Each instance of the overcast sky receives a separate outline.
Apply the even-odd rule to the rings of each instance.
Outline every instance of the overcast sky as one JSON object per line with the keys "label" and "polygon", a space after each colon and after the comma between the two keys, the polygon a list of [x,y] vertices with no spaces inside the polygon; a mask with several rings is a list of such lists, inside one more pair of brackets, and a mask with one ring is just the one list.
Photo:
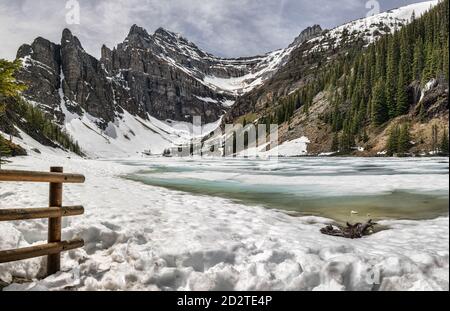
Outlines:
{"label": "overcast sky", "polygon": [[[103,43],[111,47],[123,41],[132,25],[137,24],[145,28],[152,34],[159,26],[180,33],[203,49],[218,56],[231,57],[256,55],[288,46],[305,27],[318,23],[324,28],[331,28],[357,18],[366,16],[369,10],[365,6],[375,0],[78,0],[80,8],[80,25],[68,25],[66,16],[70,9],[66,9],[66,4],[76,0],[0,0],[0,58],[13,59],[19,46],[24,43],[31,43],[36,37],[41,36],[59,44],[62,28],[70,28],[80,39],[85,49],[91,54],[98,57]],[[382,11],[420,1],[421,0],[379,0]]]}

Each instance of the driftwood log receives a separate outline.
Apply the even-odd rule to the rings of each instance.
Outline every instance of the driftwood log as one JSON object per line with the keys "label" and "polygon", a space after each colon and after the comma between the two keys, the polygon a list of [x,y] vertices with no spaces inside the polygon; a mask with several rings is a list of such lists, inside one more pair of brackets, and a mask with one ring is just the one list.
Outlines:
{"label": "driftwood log", "polygon": [[353,225],[348,223],[346,227],[339,226],[335,227],[333,225],[329,225],[321,229],[321,233],[332,236],[354,239],[358,238],[362,238],[363,236],[370,235],[376,223],[371,220],[367,221],[369,222],[363,223],[357,223]]}

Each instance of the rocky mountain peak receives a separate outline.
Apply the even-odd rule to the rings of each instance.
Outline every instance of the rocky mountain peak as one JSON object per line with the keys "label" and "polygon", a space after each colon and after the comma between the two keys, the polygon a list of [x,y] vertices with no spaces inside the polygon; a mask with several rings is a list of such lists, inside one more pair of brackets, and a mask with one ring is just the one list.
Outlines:
{"label": "rocky mountain peak", "polygon": [[109,48],[104,44],[103,44],[101,48],[101,57],[102,61],[104,59],[109,59],[111,58],[112,50]]}
{"label": "rocky mountain peak", "polygon": [[316,24],[317,25],[310,26],[303,30],[300,34],[294,41],[293,45],[299,45],[322,34],[323,30],[322,30],[321,26]]}
{"label": "rocky mountain peak", "polygon": [[181,36],[181,34],[173,32],[164,28],[160,27],[155,32],[153,36],[160,39],[170,42],[178,42],[176,41],[182,42],[185,44],[194,45],[190,41],[185,38]]}
{"label": "rocky mountain peak", "polygon": [[148,48],[151,40],[151,37],[145,29],[135,24],[131,27],[131,28],[128,35],[125,40],[124,43],[131,46],[136,47]]}
{"label": "rocky mountain peak", "polygon": [[135,24],[130,28],[130,30],[128,36],[129,37],[137,36],[145,38],[150,36],[147,31],[143,28]]}
{"label": "rocky mountain peak", "polygon": [[18,50],[16,58],[23,58],[27,56],[29,56],[34,53],[34,48],[43,49],[52,45],[52,43],[51,42],[41,37],[39,37],[35,39],[31,45],[29,44],[23,44]]}
{"label": "rocky mountain peak", "polygon": [[36,62],[41,65],[41,68],[45,68],[43,70],[51,68],[51,70],[55,72],[59,72],[60,54],[60,46],[51,42],[48,40],[41,37],[37,37],[31,45],[27,44],[22,45],[19,49],[15,58],[22,59],[24,65],[29,66],[31,61]]}
{"label": "rocky mountain peak", "polygon": [[193,43],[179,34],[168,30],[164,28],[160,27],[154,33],[153,37],[157,42],[161,43],[167,47],[180,51],[187,48],[187,49],[195,52],[201,57],[206,56],[206,53],[202,51]]}
{"label": "rocky mountain peak", "polygon": [[155,31],[154,35],[157,36],[164,36],[175,37],[180,36],[177,33],[170,31],[162,27],[160,27]]}
{"label": "rocky mountain peak", "polygon": [[72,33],[69,29],[65,28],[62,33],[61,44],[62,47],[70,46],[76,48],[80,48],[78,49],[84,50],[78,38],[72,34]]}
{"label": "rocky mountain peak", "polygon": [[31,45],[27,44],[24,44],[20,46],[16,55],[16,58],[19,59],[20,59],[32,54],[33,53],[33,49],[32,49]]}

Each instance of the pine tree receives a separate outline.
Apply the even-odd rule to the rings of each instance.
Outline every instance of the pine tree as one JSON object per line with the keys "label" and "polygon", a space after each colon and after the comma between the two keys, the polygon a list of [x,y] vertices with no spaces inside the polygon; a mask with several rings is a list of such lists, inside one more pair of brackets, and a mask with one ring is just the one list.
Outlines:
{"label": "pine tree", "polygon": [[20,83],[14,78],[14,74],[16,70],[18,70],[21,66],[20,60],[12,62],[2,59],[0,59],[0,116],[4,114],[6,106],[3,101],[5,98],[14,97],[21,91],[25,89],[24,85]]}
{"label": "pine tree", "polygon": [[345,153],[349,153],[354,145],[355,141],[354,137],[351,132],[350,126],[347,122],[345,125],[344,123],[343,129],[340,140],[339,147],[340,152]]}
{"label": "pine tree", "polygon": [[339,137],[337,132],[336,131],[333,135],[333,137],[331,149],[332,152],[336,152],[339,151]]}
{"label": "pine tree", "polygon": [[19,60],[12,62],[2,59],[0,59],[0,96],[7,97],[13,97],[17,95],[21,91],[25,89],[24,85],[20,83],[15,79],[14,74],[21,66],[21,61]]}
{"label": "pine tree", "polygon": [[442,155],[448,156],[449,154],[449,140],[448,131],[446,130],[445,129],[441,140],[440,147],[440,151]]}
{"label": "pine tree", "polygon": [[386,82],[385,86],[386,88],[385,95],[386,103],[388,110],[388,114],[391,119],[396,116],[396,92],[398,84],[397,85],[398,65],[398,51],[397,36],[396,34],[390,39],[387,60],[387,65]]}
{"label": "pine tree", "polygon": [[408,111],[409,106],[408,103],[407,83],[404,75],[405,75],[403,70],[400,70],[398,79],[397,94],[396,98],[397,102],[396,109],[396,114],[397,116],[406,114]]}
{"label": "pine tree", "polygon": [[375,76],[384,80],[385,79],[386,71],[386,38],[380,38],[379,43],[376,47],[376,61],[375,68],[376,68],[375,72]]}
{"label": "pine tree", "polygon": [[400,134],[399,132],[399,128],[397,126],[393,128],[392,128],[390,132],[387,145],[387,154],[390,156],[392,156],[398,152],[398,142]]}
{"label": "pine tree", "polygon": [[419,115],[419,119],[422,124],[424,122],[426,118],[424,105],[422,102],[420,105]]}
{"label": "pine tree", "polygon": [[434,70],[435,64],[434,66],[435,58],[435,54],[433,49],[432,42],[428,41],[425,45],[425,58],[424,56],[425,62],[424,67],[422,75],[422,83],[424,84],[434,77]]}
{"label": "pine tree", "polygon": [[388,112],[387,110],[385,97],[384,90],[384,84],[382,80],[379,80],[376,85],[373,92],[372,107],[372,122],[376,125],[380,125],[384,123],[388,118]]}
{"label": "pine tree", "polygon": [[404,27],[401,32],[402,36],[401,35],[400,53],[399,68],[403,73],[404,80],[408,84],[412,80],[412,76],[411,65],[413,61],[413,52],[411,49],[411,42],[414,40],[410,38],[410,32],[408,27]]}
{"label": "pine tree", "polygon": [[448,49],[449,44],[448,37],[448,33],[447,35],[443,45],[443,56],[442,54],[443,60],[443,67],[444,77],[446,81],[449,81],[449,47]]}
{"label": "pine tree", "polygon": [[402,128],[400,130],[398,140],[398,151],[400,154],[404,154],[408,152],[411,147],[411,138],[409,128],[410,127],[406,124],[402,126]]}
{"label": "pine tree", "polygon": [[419,38],[416,43],[414,48],[413,65],[413,70],[412,68],[413,74],[413,79],[415,80],[419,80],[422,72],[423,70],[424,63],[423,54],[423,45],[422,40],[423,39]]}

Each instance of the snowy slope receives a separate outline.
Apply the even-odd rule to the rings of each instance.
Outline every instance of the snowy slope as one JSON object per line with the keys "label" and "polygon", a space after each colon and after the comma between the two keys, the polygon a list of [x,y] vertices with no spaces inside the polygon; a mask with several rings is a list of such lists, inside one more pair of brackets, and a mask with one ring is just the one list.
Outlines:
{"label": "snowy slope", "polygon": [[[244,58],[220,58],[200,49],[193,43],[184,38],[179,34],[160,28],[155,33],[152,37],[161,51],[157,56],[164,60],[171,65],[194,77],[200,82],[217,92],[224,93],[235,96],[243,94],[262,84],[265,80],[286,62],[287,58],[295,47],[293,46],[268,53],[264,55]],[[201,63],[208,62],[211,72],[229,72],[227,77],[216,75],[212,73],[207,73],[202,69],[195,66],[196,62]]]}
{"label": "snowy slope", "polygon": [[265,80],[271,77],[280,67],[286,63],[292,51],[296,47],[292,46],[291,47],[271,52],[260,58],[258,63],[251,72],[239,77],[223,78],[210,75],[211,76],[205,76],[203,82],[218,91],[228,93],[236,96],[244,94],[263,84]]}
{"label": "snowy slope", "polygon": [[[124,113],[116,118],[116,122],[110,122],[105,130],[100,129],[97,125],[95,118],[86,113],[82,116],[70,119],[64,126],[68,133],[74,137],[88,156],[105,158],[112,157],[126,157],[140,155],[146,151],[151,151],[152,154],[162,154],[165,149],[177,145],[186,143],[192,138],[192,125],[181,122],[163,122],[148,115],[148,120],[132,115],[125,110]],[[202,126],[205,133],[218,126],[218,123],[209,124]]]}
{"label": "snowy slope", "polygon": [[266,153],[270,156],[291,157],[304,156],[308,154],[308,150],[307,148],[310,141],[307,137],[303,137],[289,141],[287,141],[280,145],[272,149]]}
{"label": "snowy slope", "polygon": [[438,4],[438,0],[431,1],[428,1],[416,3],[371,16],[353,21],[340,26],[333,29],[316,38],[309,41],[311,43],[318,43],[309,51],[315,51],[323,49],[327,49],[335,47],[339,45],[345,35],[355,35],[355,37],[363,37],[367,44],[375,41],[380,36],[388,33],[392,33],[411,22],[414,15],[418,18],[434,6]]}
{"label": "snowy slope", "polygon": [[[138,116],[133,115],[124,110],[122,114],[118,114],[114,122],[109,122],[105,130],[98,125],[102,122],[85,111],[80,115],[69,112],[66,106],[66,102],[62,100],[61,107],[62,112],[65,116],[65,120],[62,128],[80,145],[82,150],[85,155],[91,158],[120,158],[134,156],[142,156],[143,153],[149,151],[155,155],[161,155],[165,149],[177,145],[184,144],[195,138],[194,131],[191,123],[173,121],[169,120],[161,121],[148,115],[148,119],[144,119]],[[45,153],[62,156],[77,156],[61,149],[48,147],[44,146],[32,138],[19,128],[17,129],[21,137],[13,137],[14,142],[20,145],[30,154],[35,154],[35,149]],[[218,122],[203,125],[201,128],[195,130],[195,133],[208,133],[216,129],[219,125],[221,120],[216,121]],[[6,139],[10,136],[0,132]]]}
{"label": "snowy slope", "polygon": [[[141,155],[150,151],[153,154],[162,154],[165,149],[175,145],[186,143],[191,139],[193,131],[190,124],[183,122],[176,122],[168,120],[165,122],[148,115],[146,119],[130,114],[124,108],[122,113],[117,113],[114,122],[109,122],[105,130],[98,126],[104,122],[102,121],[82,109],[81,115],[68,111],[67,105],[76,106],[80,106],[75,102],[68,100],[64,93],[62,86],[65,78],[61,70],[60,77],[61,81],[58,93],[60,97],[60,108],[65,117],[63,127],[78,143],[87,156],[97,158],[120,157],[125,157]],[[206,132],[214,129],[218,126],[220,119],[216,123],[203,125],[202,129]]]}

